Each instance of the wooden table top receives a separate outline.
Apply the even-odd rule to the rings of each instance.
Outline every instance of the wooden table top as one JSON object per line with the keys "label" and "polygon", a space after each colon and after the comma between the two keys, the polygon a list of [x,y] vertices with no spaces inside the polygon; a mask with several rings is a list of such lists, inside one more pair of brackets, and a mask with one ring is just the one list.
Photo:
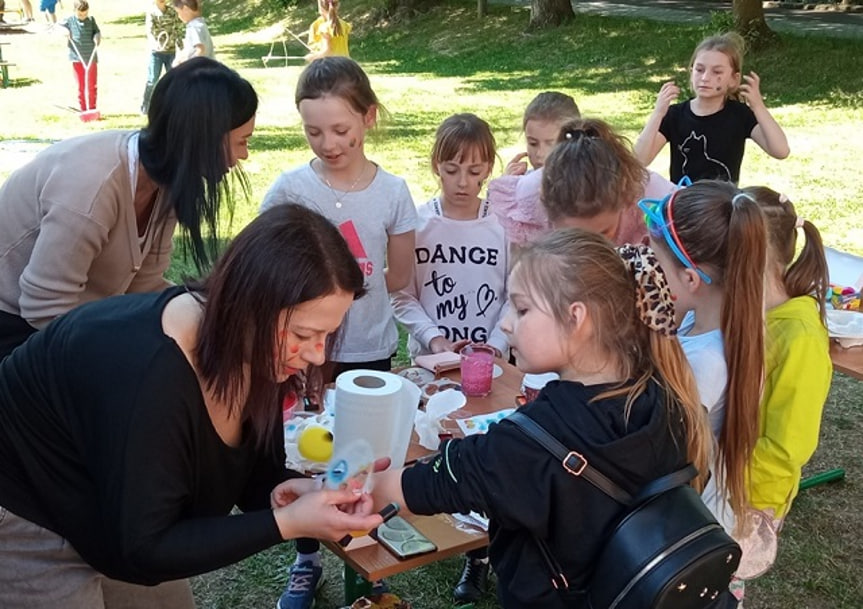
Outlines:
{"label": "wooden table top", "polygon": [[863,380],[863,346],[852,347],[847,349],[843,348],[835,341],[831,341],[830,350],[830,354],[834,369],[835,370],[853,377],[859,380]]}
{"label": "wooden table top", "polygon": [[[454,518],[446,513],[433,516],[422,516],[412,515],[407,518],[418,530],[435,543],[438,549],[434,552],[416,556],[403,560],[397,558],[384,547],[376,543],[355,548],[344,548],[333,542],[323,542],[326,547],[339,557],[355,571],[370,582],[470,551],[488,544],[487,534],[479,531],[457,528]],[[491,393],[485,398],[469,397],[466,406],[457,412],[467,416],[483,414],[514,407],[516,397],[520,392],[522,374],[517,368],[502,360],[495,360],[502,370],[502,375],[493,380]],[[426,449],[419,444],[414,432],[406,461],[411,462],[436,452]],[[457,369],[441,375],[460,382],[460,374]],[[455,436],[462,435],[457,425],[444,425]]]}

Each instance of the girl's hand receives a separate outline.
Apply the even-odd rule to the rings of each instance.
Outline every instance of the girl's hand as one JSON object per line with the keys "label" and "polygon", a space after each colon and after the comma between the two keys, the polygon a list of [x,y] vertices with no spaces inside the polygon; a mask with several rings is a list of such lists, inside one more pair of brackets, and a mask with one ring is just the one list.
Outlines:
{"label": "girl's hand", "polygon": [[430,342],[429,347],[433,353],[452,352],[458,352],[463,347],[469,343],[470,341],[466,339],[454,342],[452,342],[442,336],[434,337]]}
{"label": "girl's hand", "polygon": [[349,490],[323,490],[306,493],[296,498],[286,506],[274,509],[274,515],[282,538],[286,540],[299,537],[307,537],[337,541],[352,531],[365,531],[373,529],[382,523],[382,518],[374,511],[371,496],[366,494],[357,494]]}
{"label": "girl's hand", "polygon": [[524,175],[527,171],[527,162],[522,160],[528,156],[527,152],[522,152],[513,157],[506,166],[504,172],[507,175]]}
{"label": "girl's hand", "polygon": [[680,89],[674,82],[668,81],[662,85],[656,101],[655,112],[663,116],[666,114],[672,102],[676,100],[680,94]]}
{"label": "girl's hand", "polygon": [[743,97],[750,107],[750,108],[754,108],[765,105],[760,91],[760,77],[754,71],[747,75],[743,76],[744,82],[740,87],[740,91]]}

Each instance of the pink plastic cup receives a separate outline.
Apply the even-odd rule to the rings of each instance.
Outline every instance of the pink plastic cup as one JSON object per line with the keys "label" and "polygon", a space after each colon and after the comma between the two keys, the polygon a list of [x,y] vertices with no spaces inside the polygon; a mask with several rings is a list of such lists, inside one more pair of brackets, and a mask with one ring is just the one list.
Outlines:
{"label": "pink plastic cup", "polygon": [[490,393],[493,375],[495,353],[493,348],[487,345],[470,345],[463,347],[460,351],[461,384],[463,393],[468,396],[479,397],[485,397]]}

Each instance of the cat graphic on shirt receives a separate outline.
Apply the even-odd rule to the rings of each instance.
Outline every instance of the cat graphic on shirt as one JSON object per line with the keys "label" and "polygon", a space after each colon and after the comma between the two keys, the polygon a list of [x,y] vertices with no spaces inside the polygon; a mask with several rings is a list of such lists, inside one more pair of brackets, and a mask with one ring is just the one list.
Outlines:
{"label": "cat graphic on shirt", "polygon": [[679,149],[683,157],[682,170],[683,175],[691,175],[686,166],[691,162],[696,168],[700,166],[705,169],[697,173],[701,176],[727,180],[731,181],[731,173],[727,165],[718,160],[711,158],[707,152],[707,139],[706,135],[697,135],[693,130],[688,137],[680,144]]}

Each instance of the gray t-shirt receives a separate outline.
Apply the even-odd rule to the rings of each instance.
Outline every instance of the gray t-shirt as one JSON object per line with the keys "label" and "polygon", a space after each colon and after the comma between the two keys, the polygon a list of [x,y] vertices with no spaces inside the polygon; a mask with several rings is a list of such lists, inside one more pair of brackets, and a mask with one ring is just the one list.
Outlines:
{"label": "gray t-shirt", "polygon": [[353,303],[346,317],[332,355],[333,361],[349,363],[372,361],[387,358],[395,352],[398,344],[398,335],[386,286],[384,273],[389,235],[397,235],[416,230],[417,213],[406,182],[378,167],[374,178],[366,189],[347,193],[340,197],[342,207],[336,208],[337,195],[320,179],[309,163],[283,173],[275,181],[265,196],[261,208],[262,212],[276,205],[293,202],[319,212],[337,226],[348,244],[366,278],[367,294]]}

